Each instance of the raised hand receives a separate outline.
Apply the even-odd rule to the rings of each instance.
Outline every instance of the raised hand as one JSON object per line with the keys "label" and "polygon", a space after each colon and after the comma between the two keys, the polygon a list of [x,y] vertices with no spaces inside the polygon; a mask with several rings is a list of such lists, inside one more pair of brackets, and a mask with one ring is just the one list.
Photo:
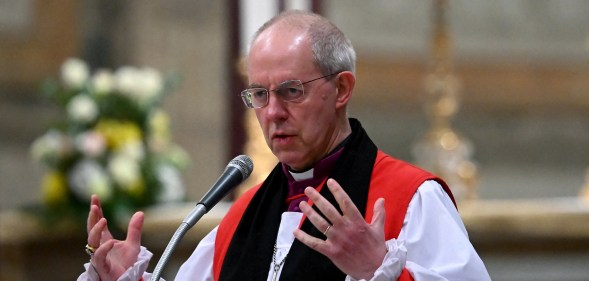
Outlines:
{"label": "raised hand", "polygon": [[323,240],[311,236],[299,229],[295,230],[294,234],[297,239],[311,248],[326,256],[343,272],[357,279],[371,279],[374,273],[382,263],[387,251],[384,233],[385,210],[383,198],[378,199],[374,206],[374,214],[371,224],[367,223],[349,197],[335,180],[329,179],[326,184],[334,196],[343,214],[339,213],[337,209],[322,196],[312,187],[306,188],[305,193],[326,217],[325,219],[304,201],[299,204],[302,211],[317,229],[323,232],[327,239]]}
{"label": "raised hand", "polygon": [[100,277],[101,281],[111,281],[116,280],[130,267],[136,262],[140,250],[141,234],[144,218],[143,212],[138,212],[133,215],[129,223],[126,240],[121,241],[113,238],[108,228],[106,218],[104,218],[99,198],[93,194],[91,201],[90,210],[87,222],[88,239],[87,241],[89,246],[95,249],[95,251],[91,258],[91,262]]}

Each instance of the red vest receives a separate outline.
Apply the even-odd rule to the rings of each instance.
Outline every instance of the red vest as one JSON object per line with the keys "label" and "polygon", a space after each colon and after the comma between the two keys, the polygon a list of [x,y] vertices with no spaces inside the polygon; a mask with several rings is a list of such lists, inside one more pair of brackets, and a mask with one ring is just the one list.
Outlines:
{"label": "red vest", "polygon": [[[365,215],[365,219],[368,223],[372,221],[374,203],[379,198],[385,198],[386,219],[385,224],[385,239],[389,240],[398,237],[401,230],[408,206],[418,187],[426,180],[437,180],[454,201],[450,190],[442,180],[431,174],[410,164],[393,158],[378,150],[371,178]],[[215,248],[213,266],[214,280],[218,280],[225,255],[241,217],[252,198],[261,185],[260,184],[246,191],[234,204],[219,225],[215,242]],[[414,280],[405,268],[398,279],[400,281]]]}

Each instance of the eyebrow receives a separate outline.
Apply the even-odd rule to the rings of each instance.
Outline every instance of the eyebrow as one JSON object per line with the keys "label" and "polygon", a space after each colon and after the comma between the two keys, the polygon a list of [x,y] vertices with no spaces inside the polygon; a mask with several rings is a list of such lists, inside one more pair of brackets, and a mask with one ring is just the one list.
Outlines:
{"label": "eyebrow", "polygon": [[248,89],[251,88],[265,88],[261,85],[256,83],[252,83],[251,85],[250,83],[247,87]]}
{"label": "eyebrow", "polygon": [[[267,89],[267,88],[260,84],[254,83],[253,83],[246,87],[249,89],[254,88],[262,88]],[[284,81],[283,81],[278,84],[277,86],[280,86],[288,82],[299,81],[301,80],[297,79],[289,79]]]}

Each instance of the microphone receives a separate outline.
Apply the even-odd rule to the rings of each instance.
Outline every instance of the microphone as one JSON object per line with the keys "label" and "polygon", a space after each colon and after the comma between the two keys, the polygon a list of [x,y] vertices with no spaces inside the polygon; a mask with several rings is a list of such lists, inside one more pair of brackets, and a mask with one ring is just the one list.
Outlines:
{"label": "microphone", "polygon": [[191,227],[195,225],[198,220],[218,203],[228,192],[248,178],[253,170],[253,163],[249,156],[243,155],[239,155],[229,162],[224,171],[215,183],[197,204],[195,208],[188,214],[174,234],[163,253],[151,276],[151,281],[158,281],[164,268],[176,247],[184,235]]}
{"label": "microphone", "polygon": [[[215,183],[203,197],[189,215],[182,221],[192,227],[200,217],[206,213],[224,197],[229,191],[249,177],[253,169],[253,162],[247,155],[239,155],[229,162],[222,174]],[[205,212],[200,215],[200,214],[203,210]]]}
{"label": "microphone", "polygon": [[247,155],[240,155],[231,160],[218,180],[198,203],[204,205],[208,211],[215,205],[233,188],[249,177],[253,169],[253,162]]}

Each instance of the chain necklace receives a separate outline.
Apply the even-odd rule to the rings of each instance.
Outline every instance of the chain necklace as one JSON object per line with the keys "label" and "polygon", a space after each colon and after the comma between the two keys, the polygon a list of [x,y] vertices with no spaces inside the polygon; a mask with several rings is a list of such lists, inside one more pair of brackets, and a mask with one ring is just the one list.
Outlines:
{"label": "chain necklace", "polygon": [[278,272],[284,263],[288,254],[288,252],[284,257],[279,263],[276,263],[277,247],[277,241],[275,241],[273,252],[272,262],[273,266],[273,274],[272,281],[276,281],[276,280],[278,273]]}

